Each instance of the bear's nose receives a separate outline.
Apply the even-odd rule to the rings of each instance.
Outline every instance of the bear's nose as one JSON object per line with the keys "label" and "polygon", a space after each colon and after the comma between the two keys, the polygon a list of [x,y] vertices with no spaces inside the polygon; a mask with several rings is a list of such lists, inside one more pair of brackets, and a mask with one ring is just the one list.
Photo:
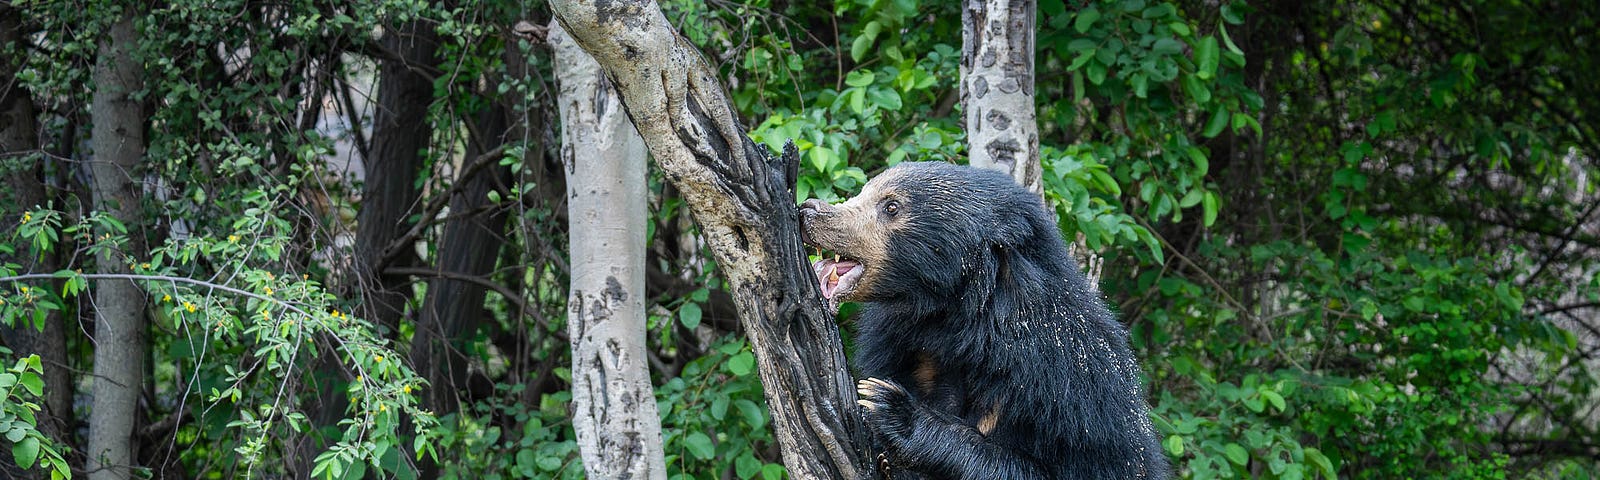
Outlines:
{"label": "bear's nose", "polygon": [[832,209],[831,205],[819,199],[807,199],[800,207],[802,218],[804,218],[826,213]]}

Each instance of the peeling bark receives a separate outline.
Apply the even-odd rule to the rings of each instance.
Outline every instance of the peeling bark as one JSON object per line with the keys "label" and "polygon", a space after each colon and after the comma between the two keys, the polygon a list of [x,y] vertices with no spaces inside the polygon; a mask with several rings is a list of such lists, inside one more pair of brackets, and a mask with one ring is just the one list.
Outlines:
{"label": "peeling bark", "polygon": [[618,90],[633,121],[668,180],[683,194],[730,286],[742,323],[752,344],[785,465],[794,478],[858,479],[877,476],[870,466],[866,432],[854,402],[856,397],[836,325],[825,311],[798,235],[798,215],[793,188],[798,159],[792,147],[776,158],[748,139],[715,75],[700,52],[672,28],[654,0],[597,1],[562,0],[551,3],[562,26],[599,63]]}
{"label": "peeling bark", "polygon": [[1032,0],[965,0],[963,10],[963,41],[960,96],[964,111],[968,140],[969,164],[1005,172],[1034,194],[1042,191],[1038,130],[1035,111],[1034,64],[1036,3]]}
{"label": "peeling bark", "polygon": [[561,156],[567,171],[571,272],[568,327],[572,350],[572,403],[574,426],[585,469],[591,478],[639,478],[665,480],[666,476],[659,413],[654,400],[646,358],[645,293],[645,244],[647,224],[646,146],[627,119],[620,99],[594,59],[577,46],[559,24],[552,22],[548,38],[554,52],[554,70],[559,88],[558,102],[562,128]]}
{"label": "peeling bark", "polygon": [[[134,22],[138,12],[128,7],[98,43],[97,59],[93,74],[95,89],[93,97],[91,142],[95,153],[91,163],[93,204],[96,210],[108,212],[129,227],[128,240],[121,251],[104,253],[95,261],[99,273],[127,274],[129,261],[122,252],[144,252],[138,225],[139,199],[133,175],[145,151],[145,115],[141,104],[133,95],[143,88],[143,69],[133,53],[141,41]],[[108,480],[132,478],[137,445],[134,436],[138,421],[138,400],[144,381],[147,352],[146,335],[147,325],[145,293],[129,280],[107,280],[98,282],[92,296],[95,313],[93,382],[86,469],[91,480]]]}

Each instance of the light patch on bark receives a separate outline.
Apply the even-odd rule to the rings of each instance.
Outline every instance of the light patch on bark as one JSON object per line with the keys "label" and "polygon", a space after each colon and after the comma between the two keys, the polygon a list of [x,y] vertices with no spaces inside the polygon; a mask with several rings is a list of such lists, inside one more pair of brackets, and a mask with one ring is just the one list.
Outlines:
{"label": "light patch on bark", "polygon": [[[137,403],[141,389],[147,353],[145,295],[137,285],[127,280],[106,280],[98,282],[93,293],[95,313],[93,384],[86,469],[91,480],[117,480],[131,478],[136,446],[133,436],[137,423]],[[142,245],[136,222],[139,202],[132,175],[144,153],[145,119],[140,103],[131,95],[142,89],[142,70],[133,52],[140,40],[134,25],[135,10],[129,7],[101,40],[93,75],[95,87],[92,110],[94,159],[91,164],[93,204],[97,210],[109,212],[130,228],[125,251],[141,251]],[[102,254],[96,261],[100,273],[128,273],[128,261],[120,252]]]}
{"label": "light patch on bark", "polygon": [[562,134],[561,154],[567,171],[571,269],[569,333],[572,344],[572,383],[574,426],[585,469],[590,478],[666,479],[660,422],[646,361],[645,289],[646,183],[646,146],[627,118],[620,99],[594,59],[576,45],[559,24],[552,23],[548,37],[554,53]]}
{"label": "light patch on bark", "polygon": [[1035,108],[1034,69],[1035,22],[1036,6],[1034,0],[966,0],[963,9],[963,53],[961,63],[961,97],[967,130],[969,164],[1005,172],[1033,193],[1042,192],[1038,131]]}

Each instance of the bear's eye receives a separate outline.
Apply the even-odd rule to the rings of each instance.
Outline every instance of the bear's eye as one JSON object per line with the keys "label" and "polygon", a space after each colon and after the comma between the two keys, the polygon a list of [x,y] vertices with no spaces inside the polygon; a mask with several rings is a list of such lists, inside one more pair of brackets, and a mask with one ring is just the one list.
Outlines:
{"label": "bear's eye", "polygon": [[896,215],[900,209],[900,205],[898,201],[892,200],[886,201],[883,206],[883,209],[886,214],[892,216]]}

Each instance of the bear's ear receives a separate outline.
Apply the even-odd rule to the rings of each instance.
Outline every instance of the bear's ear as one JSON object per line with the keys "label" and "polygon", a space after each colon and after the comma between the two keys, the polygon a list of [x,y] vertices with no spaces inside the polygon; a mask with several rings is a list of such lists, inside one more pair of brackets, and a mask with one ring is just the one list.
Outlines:
{"label": "bear's ear", "polygon": [[[1020,246],[1035,240],[1042,219],[1038,208],[1027,208],[1033,205],[1019,205],[1018,207],[998,209],[995,213],[998,217],[991,223],[995,224],[988,242],[994,245],[1011,248]],[[1051,228],[1055,226],[1051,224],[1046,226]]]}

